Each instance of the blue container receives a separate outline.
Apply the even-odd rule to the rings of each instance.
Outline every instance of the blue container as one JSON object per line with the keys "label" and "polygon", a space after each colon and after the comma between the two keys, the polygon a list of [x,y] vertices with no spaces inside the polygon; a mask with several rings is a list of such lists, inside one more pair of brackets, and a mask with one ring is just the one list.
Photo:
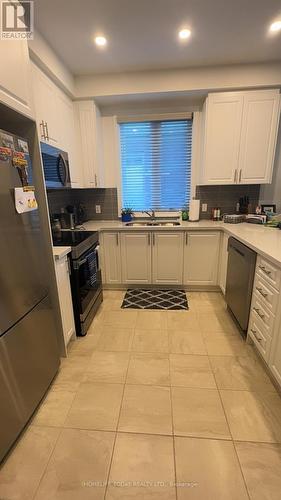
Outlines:
{"label": "blue container", "polygon": [[132,219],[132,215],[130,214],[122,214],[121,219],[122,217],[122,222],[130,222]]}

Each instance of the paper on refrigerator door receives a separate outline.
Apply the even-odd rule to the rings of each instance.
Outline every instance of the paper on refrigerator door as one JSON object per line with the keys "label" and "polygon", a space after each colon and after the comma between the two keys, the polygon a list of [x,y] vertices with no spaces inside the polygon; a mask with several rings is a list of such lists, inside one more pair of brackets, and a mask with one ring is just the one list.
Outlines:
{"label": "paper on refrigerator door", "polygon": [[38,205],[35,196],[34,187],[29,186],[28,188],[15,188],[15,205],[16,211],[20,214],[27,212],[29,212],[37,209]]}

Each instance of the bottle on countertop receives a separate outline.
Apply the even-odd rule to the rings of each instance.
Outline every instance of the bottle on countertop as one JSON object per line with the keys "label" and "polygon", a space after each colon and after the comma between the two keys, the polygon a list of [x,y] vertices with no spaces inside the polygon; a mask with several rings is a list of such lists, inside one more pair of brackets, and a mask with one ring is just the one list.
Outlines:
{"label": "bottle on countertop", "polygon": [[181,213],[182,217],[183,222],[184,221],[187,221],[189,218],[189,214],[187,209],[183,209]]}
{"label": "bottle on countertop", "polygon": [[219,221],[221,218],[221,211],[220,207],[216,207],[212,209],[212,220],[215,221]]}

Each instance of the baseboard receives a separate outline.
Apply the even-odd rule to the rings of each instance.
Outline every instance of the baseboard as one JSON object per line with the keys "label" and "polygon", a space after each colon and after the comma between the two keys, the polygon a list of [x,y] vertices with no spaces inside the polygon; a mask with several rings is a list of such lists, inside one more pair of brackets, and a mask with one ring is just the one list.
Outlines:
{"label": "baseboard", "polygon": [[157,289],[183,289],[187,291],[199,291],[203,292],[206,291],[221,292],[220,286],[216,285],[182,285],[184,284],[177,285],[173,285],[165,284],[167,285],[143,284],[103,284],[103,290],[126,290],[129,288],[134,288]]}

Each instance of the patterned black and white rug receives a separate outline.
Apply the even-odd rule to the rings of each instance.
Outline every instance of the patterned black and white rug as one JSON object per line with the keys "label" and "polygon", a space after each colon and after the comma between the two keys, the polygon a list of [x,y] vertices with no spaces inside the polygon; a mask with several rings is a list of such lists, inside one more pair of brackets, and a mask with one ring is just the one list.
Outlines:
{"label": "patterned black and white rug", "polygon": [[128,289],[125,296],[121,308],[144,309],[152,309],[175,310],[188,310],[188,304],[185,291],[183,290],[163,289],[159,290],[155,289]]}

